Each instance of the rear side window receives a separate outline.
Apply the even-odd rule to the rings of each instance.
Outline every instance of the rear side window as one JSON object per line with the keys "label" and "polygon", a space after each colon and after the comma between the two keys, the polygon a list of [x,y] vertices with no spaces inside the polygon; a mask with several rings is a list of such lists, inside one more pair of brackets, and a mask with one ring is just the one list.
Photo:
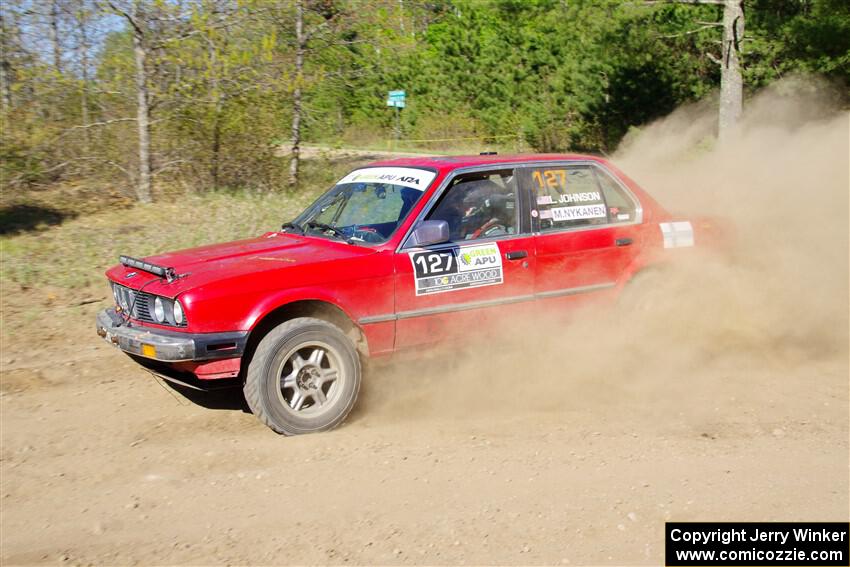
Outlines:
{"label": "rear side window", "polygon": [[535,205],[532,214],[537,216],[540,232],[555,231],[580,227],[633,222],[636,217],[636,207],[634,201],[611,176],[599,168],[588,165],[555,165],[529,169],[524,178],[530,185]]}
{"label": "rear side window", "polygon": [[627,194],[620,184],[616,181],[606,172],[598,168],[592,168],[599,182],[608,208],[609,220],[613,223],[628,223],[637,220],[637,212],[634,199]]}
{"label": "rear side window", "polygon": [[528,176],[534,196],[541,231],[559,230],[581,226],[590,226],[608,223],[608,212],[601,188],[590,166],[552,166],[531,169]]}

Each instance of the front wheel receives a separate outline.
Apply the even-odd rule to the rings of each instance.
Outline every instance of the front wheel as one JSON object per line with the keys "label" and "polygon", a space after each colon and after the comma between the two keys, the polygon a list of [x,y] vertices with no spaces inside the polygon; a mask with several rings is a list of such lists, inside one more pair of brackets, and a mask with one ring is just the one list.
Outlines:
{"label": "front wheel", "polygon": [[351,340],[337,326],[322,320],[304,317],[290,320],[273,329],[260,341],[249,365],[243,391],[250,410],[265,424],[278,433],[292,435],[329,430],[343,422],[355,404],[361,382],[361,368],[358,354]]}

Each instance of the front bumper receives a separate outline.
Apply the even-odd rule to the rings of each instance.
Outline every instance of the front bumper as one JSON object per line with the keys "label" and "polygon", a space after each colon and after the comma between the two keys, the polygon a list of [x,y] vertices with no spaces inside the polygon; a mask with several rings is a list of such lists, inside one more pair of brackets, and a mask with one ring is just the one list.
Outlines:
{"label": "front bumper", "polygon": [[205,361],[237,357],[243,354],[248,336],[248,331],[239,331],[220,333],[206,333],[196,334],[175,332],[132,325],[123,319],[112,307],[99,312],[96,319],[96,328],[98,335],[127,353],[155,360],[166,362]]}

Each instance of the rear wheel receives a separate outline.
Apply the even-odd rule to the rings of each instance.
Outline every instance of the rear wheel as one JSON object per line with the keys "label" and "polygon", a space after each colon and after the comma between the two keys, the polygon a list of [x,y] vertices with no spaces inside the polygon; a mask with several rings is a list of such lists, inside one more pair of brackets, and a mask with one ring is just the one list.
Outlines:
{"label": "rear wheel", "polygon": [[351,340],[335,325],[319,319],[303,317],[290,320],[273,329],[261,340],[248,367],[244,389],[245,398],[253,413],[264,423],[278,433],[292,435],[329,430],[343,422],[353,407],[359,391],[361,376],[361,367],[357,352]]}
{"label": "rear wheel", "polygon": [[670,292],[669,281],[669,274],[666,278],[661,268],[647,268],[634,275],[626,285],[620,298],[622,305],[626,308],[639,315],[645,315],[660,308]]}

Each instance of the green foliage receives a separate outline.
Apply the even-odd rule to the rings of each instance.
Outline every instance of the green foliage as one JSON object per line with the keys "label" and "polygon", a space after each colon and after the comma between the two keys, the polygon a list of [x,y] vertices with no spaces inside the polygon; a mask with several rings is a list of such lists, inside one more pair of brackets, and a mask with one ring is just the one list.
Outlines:
{"label": "green foliage", "polygon": [[744,45],[745,67],[745,79],[751,88],[759,88],[790,73],[798,72],[822,74],[846,89],[850,86],[850,3],[843,0],[752,0],[752,5],[748,7],[748,42]]}
{"label": "green foliage", "polygon": [[[456,124],[467,122],[466,135],[516,135],[524,138],[534,148],[546,151],[577,149],[596,151],[614,147],[630,125],[642,123],[668,112],[679,103],[702,96],[719,74],[700,53],[706,39],[698,35],[669,41],[660,36],[666,30],[678,31],[707,10],[679,5],[656,9],[630,7],[614,1],[579,2],[498,0],[489,1],[457,0],[425,32],[416,48],[403,52],[374,77],[386,86],[404,85],[410,94],[410,106],[404,110],[406,131],[417,137],[439,137],[447,130],[456,132]],[[362,120],[386,120],[386,109],[376,108],[377,114],[366,112]],[[382,93],[368,88],[369,96],[377,101]]]}
{"label": "green foliage", "polygon": [[[356,146],[385,146],[394,128],[394,112],[383,103],[389,89],[407,90],[409,104],[401,113],[402,139],[435,141],[406,143],[436,152],[460,144],[502,143],[545,151],[579,150],[603,153],[614,149],[628,130],[668,113],[679,104],[704,98],[719,86],[720,68],[709,56],[719,57],[720,27],[721,7],[592,0],[305,0],[305,29],[309,35],[301,85],[304,103],[304,140]],[[142,10],[147,48],[154,185],[160,193],[180,186],[197,190],[242,187],[276,190],[283,186],[295,83],[294,0],[201,0],[189,3],[133,0]],[[45,23],[35,17],[25,1],[3,3],[2,53],[10,72],[10,106],[4,106],[0,136],[0,182],[7,187],[34,186],[83,177],[109,182],[131,194],[138,167],[136,124],[136,72],[131,29],[125,20],[101,3],[83,0],[88,19],[63,22],[69,38],[77,38],[80,26],[88,25],[93,43],[84,82],[79,47],[66,38],[63,69],[54,68],[43,40]],[[746,36],[742,46],[745,82],[750,91],[797,71],[823,74],[846,91],[850,81],[850,4],[844,0],[746,0]]]}

